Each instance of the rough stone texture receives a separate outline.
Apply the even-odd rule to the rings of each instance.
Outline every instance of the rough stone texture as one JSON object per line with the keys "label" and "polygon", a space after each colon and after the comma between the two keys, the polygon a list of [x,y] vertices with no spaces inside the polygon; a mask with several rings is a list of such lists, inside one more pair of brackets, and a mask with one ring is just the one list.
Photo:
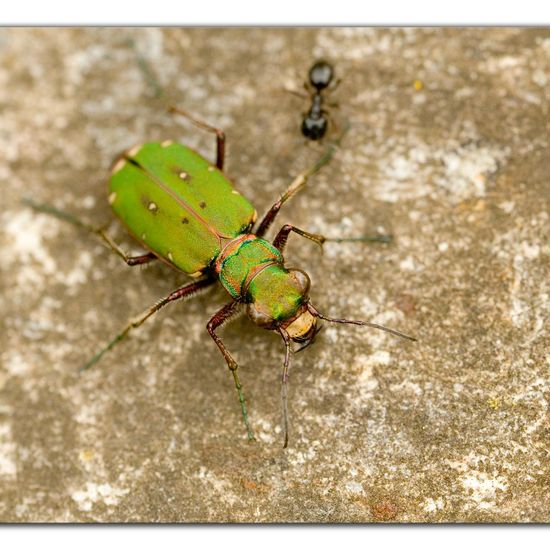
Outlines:
{"label": "rough stone texture", "polygon": [[[548,437],[548,368],[550,155],[549,150],[550,31],[546,29],[107,29],[4,29],[0,31],[0,155],[1,215],[0,520],[12,522],[377,522],[542,522],[550,520]],[[162,105],[172,101],[226,130],[228,137],[227,173],[263,213],[293,177],[322,154],[323,145],[306,141],[299,133],[300,116],[308,104],[283,89],[300,89],[312,60],[328,56],[343,81],[332,97],[340,106],[330,111],[337,127],[350,127],[335,158],[282,213],[277,225],[290,221],[312,231],[348,236],[381,231],[395,234],[392,245],[328,244],[323,256],[313,244],[293,236],[288,251],[289,263],[307,269],[313,279],[313,303],[328,314],[374,320],[419,336],[421,342],[413,345],[372,329],[326,325],[315,345],[294,357],[291,375],[291,440],[289,450],[282,450],[279,380],[284,348],[279,339],[241,318],[224,331],[226,343],[239,359],[257,442],[247,443],[231,376],[204,328],[207,320],[225,301],[221,288],[166,309],[82,377],[76,369],[125,324],[127,319],[187,279],[162,265],[131,269],[86,232],[20,205],[23,195],[52,203],[96,224],[111,224],[111,232],[127,250],[139,250],[114,220],[106,200],[105,183],[114,154],[141,141],[174,138],[213,158],[213,137],[167,115]]]}

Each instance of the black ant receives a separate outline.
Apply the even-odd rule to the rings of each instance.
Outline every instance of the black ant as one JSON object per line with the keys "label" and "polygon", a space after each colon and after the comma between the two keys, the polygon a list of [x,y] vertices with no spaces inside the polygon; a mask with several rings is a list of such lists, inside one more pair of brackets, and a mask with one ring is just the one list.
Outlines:
{"label": "black ant", "polygon": [[[306,137],[312,140],[318,140],[324,137],[328,127],[328,112],[323,108],[324,98],[322,92],[328,88],[332,81],[334,76],[334,69],[328,62],[321,60],[314,63],[309,72],[309,87],[307,83],[303,85],[309,93],[312,102],[309,110],[304,116],[301,127],[302,134]],[[293,92],[301,97],[304,97],[301,93]],[[332,90],[341,82],[337,81]]]}

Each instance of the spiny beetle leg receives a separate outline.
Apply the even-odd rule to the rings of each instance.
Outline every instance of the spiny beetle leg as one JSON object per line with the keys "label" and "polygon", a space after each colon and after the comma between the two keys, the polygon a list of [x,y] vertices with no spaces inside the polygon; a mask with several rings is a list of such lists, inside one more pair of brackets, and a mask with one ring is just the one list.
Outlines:
{"label": "spiny beetle leg", "polygon": [[134,256],[128,256],[112,238],[101,228],[92,228],[92,231],[100,237],[106,245],[123,259],[127,265],[131,266],[142,265],[149,263],[157,259],[157,256],[151,252],[142,255]]}
{"label": "spiny beetle leg", "polygon": [[228,319],[237,312],[240,302],[234,301],[226,305],[211,318],[207,325],[207,330],[221,352],[233,376],[241,408],[243,418],[247,431],[248,439],[252,441],[255,439],[249,422],[244,395],[241,384],[238,377],[238,365],[225,346],[219,337],[215,334],[215,330],[221,326]]}
{"label": "spiny beetle leg", "polygon": [[310,233],[302,230],[290,224],[285,224],[278,233],[275,238],[272,245],[282,253],[286,244],[290,232],[294,232],[316,243],[322,248],[324,241],[325,243],[326,238],[322,235]]}
{"label": "spiny beetle leg", "polygon": [[141,265],[146,264],[158,258],[151,252],[150,252],[143,255],[131,257],[126,258],[126,263],[130,266]]}
{"label": "spiny beetle leg", "polygon": [[185,117],[196,126],[207,131],[214,133],[216,136],[217,149],[216,147],[216,166],[219,170],[223,171],[225,152],[225,140],[226,140],[224,131],[208,124],[191,116],[190,114],[183,110],[172,105],[168,110],[171,114],[177,114]]}
{"label": "spiny beetle leg", "polygon": [[324,242],[334,242],[338,243],[349,242],[370,242],[391,243],[393,240],[393,235],[389,234],[378,234],[374,235],[366,235],[357,237],[335,238],[326,238]]}
{"label": "spiny beetle leg", "polygon": [[67,212],[58,209],[48,204],[42,203],[38,203],[26,197],[22,202],[36,211],[51,215],[63,221],[68,222],[97,236],[112,250],[124,260],[129,266],[142,265],[154,260],[158,258],[151,252],[141,255],[132,257],[127,255],[111,237],[107,234],[103,228],[91,225],[81,220],[75,216]]}
{"label": "spiny beetle leg", "polygon": [[133,49],[136,55],[138,66],[149,86],[152,88],[155,98],[159,98],[164,95],[164,91],[162,87],[159,83],[154,71],[146,59],[141,53],[138,48],[135,42],[132,38],[129,38],[128,41],[129,46]]}
{"label": "spiny beetle leg", "polygon": [[283,330],[279,330],[285,344],[285,357],[283,367],[282,378],[281,393],[283,412],[283,421],[284,441],[283,448],[287,448],[289,439],[288,432],[289,423],[288,418],[288,406],[287,385],[289,377],[290,351],[291,353],[290,340],[288,334]]}
{"label": "spiny beetle leg", "polygon": [[322,157],[313,165],[298,175],[279,199],[270,209],[261,221],[256,232],[257,237],[262,237],[266,232],[273,222],[282,206],[286,202],[305,186],[309,178],[321,169],[325,165],[329,163],[333,156],[335,151],[335,145],[330,145],[326,150]]}
{"label": "spiny beetle leg", "polygon": [[88,369],[100,360],[103,355],[110,350],[117,344],[125,338],[131,330],[136,328],[143,324],[148,318],[170,302],[189,296],[215,282],[214,278],[206,278],[201,280],[190,283],[174,291],[158,301],[152,306],[137,316],[130,320],[123,330],[116,335],[110,342],[90,359],[80,370],[81,372]]}
{"label": "spiny beetle leg", "polygon": [[325,242],[335,242],[339,243],[348,242],[380,242],[387,243],[391,242],[393,237],[390,235],[367,235],[358,237],[340,238],[330,238],[319,234],[315,234],[304,231],[290,224],[285,224],[281,229],[274,239],[273,244],[280,252],[283,252],[290,232],[294,232],[316,243],[322,247]]}

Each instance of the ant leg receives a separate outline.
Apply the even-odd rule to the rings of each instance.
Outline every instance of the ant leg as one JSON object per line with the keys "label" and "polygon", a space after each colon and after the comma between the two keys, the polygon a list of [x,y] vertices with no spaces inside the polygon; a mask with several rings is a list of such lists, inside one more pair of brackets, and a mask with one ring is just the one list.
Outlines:
{"label": "ant leg", "polygon": [[290,224],[285,224],[277,234],[272,245],[282,253],[286,245],[288,237],[291,232],[294,232],[314,242],[322,247],[325,242],[336,242],[340,243],[345,242],[382,242],[386,243],[391,242],[392,238],[391,235],[367,235],[359,237],[339,238],[330,238],[319,234],[315,234],[304,231]]}
{"label": "ant leg", "polygon": [[215,330],[238,311],[239,302],[234,301],[227,304],[211,318],[207,325],[207,330],[221,352],[233,376],[235,385],[237,391],[243,418],[247,430],[248,440],[254,440],[254,436],[249,422],[244,395],[242,390],[242,386],[239,380],[237,371],[238,369],[238,364],[227,349],[220,338],[216,335]]}
{"label": "ant leg", "polygon": [[273,222],[283,204],[286,202],[305,186],[309,178],[317,172],[332,159],[336,148],[332,145],[327,148],[323,156],[313,165],[298,175],[279,199],[270,209],[261,221],[256,232],[257,237],[262,237]]}
{"label": "ant leg", "polygon": [[298,97],[302,99],[307,99],[310,97],[309,96],[294,89],[291,89],[287,87],[285,87],[282,89],[286,92]]}
{"label": "ant leg", "polygon": [[187,118],[191,123],[200,128],[215,134],[217,146],[216,149],[216,166],[219,170],[223,171],[225,152],[225,139],[226,141],[225,133],[221,130],[193,117],[185,111],[174,106],[168,108],[169,113],[180,115]]}
{"label": "ant leg", "polygon": [[143,265],[157,259],[157,256],[151,252],[137,256],[128,256],[120,247],[106,232],[103,228],[91,225],[81,220],[69,213],[60,210],[50,205],[43,203],[38,203],[26,197],[22,202],[36,211],[51,215],[61,220],[66,221],[99,237],[106,245],[123,259],[128,266]]}
{"label": "ant leg", "polygon": [[214,283],[216,279],[210,278],[206,278],[201,280],[189,283],[171,293],[157,302],[139,315],[129,321],[127,325],[103,348],[90,359],[80,370],[81,372],[88,369],[100,360],[103,355],[110,350],[117,344],[125,338],[131,330],[136,328],[143,324],[148,318],[170,302],[189,296],[206,287]]}
{"label": "ant leg", "polygon": [[335,82],[331,87],[329,91],[332,93],[334,91],[338,88],[342,81],[342,80],[340,77],[339,79],[335,81]]}

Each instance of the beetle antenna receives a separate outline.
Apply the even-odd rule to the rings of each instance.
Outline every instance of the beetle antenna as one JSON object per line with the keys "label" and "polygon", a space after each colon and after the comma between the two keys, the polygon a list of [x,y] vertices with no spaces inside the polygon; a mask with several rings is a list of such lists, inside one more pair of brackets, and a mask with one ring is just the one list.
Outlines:
{"label": "beetle antenna", "polygon": [[289,368],[291,347],[290,346],[290,339],[287,333],[283,329],[279,330],[285,344],[285,357],[282,375],[282,382],[281,391],[283,416],[284,443],[283,448],[287,448],[288,444],[288,409],[287,388],[287,384],[289,376]]}
{"label": "beetle antenna", "polygon": [[379,324],[365,321],[356,320],[352,320],[332,318],[326,316],[322,314],[318,311],[310,304],[307,305],[308,309],[312,315],[319,318],[319,319],[334,323],[351,324],[363,326],[367,326],[381,330],[402,338],[407,339],[413,341],[417,341],[417,338],[408,335],[394,329],[389,328]]}

